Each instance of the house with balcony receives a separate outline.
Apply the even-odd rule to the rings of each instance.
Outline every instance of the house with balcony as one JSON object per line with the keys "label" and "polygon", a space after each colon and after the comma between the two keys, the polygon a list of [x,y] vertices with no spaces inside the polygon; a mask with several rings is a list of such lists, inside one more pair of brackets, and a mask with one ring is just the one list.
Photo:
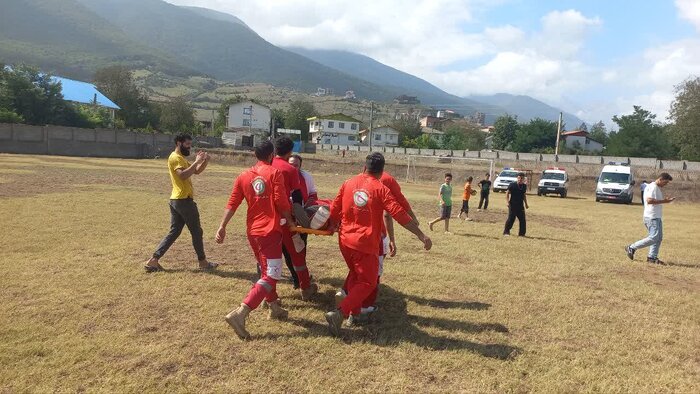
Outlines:
{"label": "house with balcony", "polygon": [[603,144],[590,138],[588,132],[583,130],[575,130],[571,131],[562,132],[561,137],[564,143],[567,148],[576,149],[582,149],[589,152],[602,152],[603,148]]}
{"label": "house with balcony", "polygon": [[339,113],[335,114],[308,118],[310,142],[320,144],[349,145],[358,145],[360,142],[360,121],[344,114]]}
{"label": "house with balcony", "polygon": [[[390,126],[381,126],[377,127],[374,127],[371,133],[371,145],[379,147],[379,146],[396,147],[399,145],[399,132]],[[360,131],[360,138],[363,145],[370,146],[370,133],[369,129],[364,129]]]}

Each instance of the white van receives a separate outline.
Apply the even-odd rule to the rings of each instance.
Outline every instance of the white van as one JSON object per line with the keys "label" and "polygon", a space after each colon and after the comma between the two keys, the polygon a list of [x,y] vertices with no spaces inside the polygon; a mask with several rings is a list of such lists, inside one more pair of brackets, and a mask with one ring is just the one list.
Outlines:
{"label": "white van", "polygon": [[493,183],[493,192],[506,192],[510,184],[517,181],[517,176],[519,171],[512,168],[506,167],[499,173]]}
{"label": "white van", "polygon": [[567,197],[568,189],[568,176],[564,168],[556,167],[550,167],[543,171],[541,178],[538,184],[538,190],[537,192],[538,196],[550,194],[558,194],[563,198]]}
{"label": "white van", "polygon": [[635,180],[629,164],[625,163],[619,163],[612,162],[604,166],[599,177],[597,178],[596,197],[596,202],[604,201],[617,201],[629,204],[633,202]]}

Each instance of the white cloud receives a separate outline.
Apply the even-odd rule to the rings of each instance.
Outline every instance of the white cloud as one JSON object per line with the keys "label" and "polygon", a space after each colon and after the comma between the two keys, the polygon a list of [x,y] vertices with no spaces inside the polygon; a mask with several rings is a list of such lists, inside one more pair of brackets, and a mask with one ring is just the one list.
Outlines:
{"label": "white cloud", "polygon": [[700,31],[700,1],[696,0],[676,0],[675,4],[678,9],[680,17],[689,21],[695,26],[698,31]]}

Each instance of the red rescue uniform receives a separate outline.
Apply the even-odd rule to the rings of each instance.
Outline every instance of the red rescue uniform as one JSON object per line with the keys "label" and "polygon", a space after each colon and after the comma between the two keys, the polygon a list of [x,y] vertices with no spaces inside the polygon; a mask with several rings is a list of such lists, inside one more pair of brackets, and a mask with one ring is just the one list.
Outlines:
{"label": "red rescue uniform", "polygon": [[[282,241],[284,250],[288,253],[291,259],[293,267],[299,281],[299,285],[301,289],[307,289],[310,285],[310,275],[306,265],[306,245],[299,235],[290,231],[285,225],[282,229]],[[287,202],[291,198],[292,192],[301,188],[299,171],[285,160],[279,157],[275,157],[272,162],[272,166],[281,172],[284,178],[284,185],[287,198]]]}
{"label": "red rescue uniform", "polygon": [[369,174],[361,174],[346,181],[341,187],[331,206],[331,217],[334,222],[340,223],[339,234],[340,249],[350,270],[346,280],[348,295],[339,306],[345,318],[352,314],[359,314],[362,303],[376,288],[378,273],[378,259],[381,252],[380,247],[384,211],[388,212],[397,222],[403,225],[409,223],[412,219],[396,200],[388,188],[381,183],[377,178]]}
{"label": "red rescue uniform", "polygon": [[281,213],[291,209],[284,186],[283,174],[265,162],[259,161],[255,166],[239,175],[236,179],[226,208],[235,212],[244,199],[247,203],[247,234],[249,242],[260,268],[261,277],[254,285],[243,302],[252,309],[257,308],[263,299],[272,302],[277,300],[276,285],[282,274],[282,229],[280,225]]}

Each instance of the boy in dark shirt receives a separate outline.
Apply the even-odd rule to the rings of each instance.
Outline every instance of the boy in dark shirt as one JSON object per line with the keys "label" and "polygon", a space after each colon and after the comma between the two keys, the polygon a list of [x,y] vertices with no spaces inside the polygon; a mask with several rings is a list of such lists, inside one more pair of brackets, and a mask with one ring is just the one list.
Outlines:
{"label": "boy in dark shirt", "polygon": [[510,184],[507,190],[506,198],[509,211],[503,234],[505,236],[509,236],[516,217],[518,218],[519,224],[519,236],[526,236],[526,222],[525,209],[529,209],[526,196],[526,191],[527,187],[524,182],[524,173],[518,173],[517,177],[517,181]]}
{"label": "boy in dark shirt", "polygon": [[483,210],[487,210],[489,202],[489,197],[491,185],[490,174],[487,173],[485,179],[481,180],[479,184],[481,190],[480,195],[480,199],[478,209],[479,212],[482,208],[483,203]]}

